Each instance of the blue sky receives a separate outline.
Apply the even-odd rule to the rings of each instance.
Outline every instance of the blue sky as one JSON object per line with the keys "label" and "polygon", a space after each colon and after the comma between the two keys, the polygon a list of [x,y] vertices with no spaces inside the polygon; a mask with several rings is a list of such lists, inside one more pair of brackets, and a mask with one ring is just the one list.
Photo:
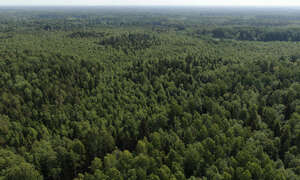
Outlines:
{"label": "blue sky", "polygon": [[245,6],[249,5],[254,6],[300,6],[300,0],[0,0],[0,5],[92,5],[90,6],[97,5],[184,5],[191,6],[195,5],[199,6],[204,5],[216,5],[220,6],[225,5],[230,6],[234,5],[235,6]]}

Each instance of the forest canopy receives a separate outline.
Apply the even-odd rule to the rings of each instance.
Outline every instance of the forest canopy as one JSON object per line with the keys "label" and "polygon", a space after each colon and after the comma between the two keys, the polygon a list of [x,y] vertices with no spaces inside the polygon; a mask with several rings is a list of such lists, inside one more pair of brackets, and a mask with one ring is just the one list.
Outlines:
{"label": "forest canopy", "polygon": [[248,8],[190,8],[142,7],[138,8],[102,7],[93,8],[81,7],[72,8],[62,7],[55,8],[47,7],[8,7],[0,9],[0,179],[11,180],[156,180],[261,180],[299,180],[300,174],[300,11],[271,8],[264,9]]}

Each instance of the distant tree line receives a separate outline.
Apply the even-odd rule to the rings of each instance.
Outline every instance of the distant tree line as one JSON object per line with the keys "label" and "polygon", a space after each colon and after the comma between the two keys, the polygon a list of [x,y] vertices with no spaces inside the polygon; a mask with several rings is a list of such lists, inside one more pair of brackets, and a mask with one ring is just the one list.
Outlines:
{"label": "distant tree line", "polygon": [[235,27],[219,27],[221,28],[217,28],[209,30],[205,29],[196,31],[196,34],[201,36],[202,35],[209,35],[213,37],[213,38],[226,39],[244,40],[251,41],[266,41],[264,42],[273,41],[300,41],[300,29],[298,28],[283,28],[285,29],[267,28]]}

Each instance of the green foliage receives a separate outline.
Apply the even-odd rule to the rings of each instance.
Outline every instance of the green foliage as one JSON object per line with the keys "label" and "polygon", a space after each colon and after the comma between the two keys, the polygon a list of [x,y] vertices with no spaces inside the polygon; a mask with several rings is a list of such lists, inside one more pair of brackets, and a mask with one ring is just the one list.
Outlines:
{"label": "green foliage", "polygon": [[72,34],[68,35],[68,37],[73,38],[101,38],[105,36],[105,33],[101,32],[91,32],[77,31],[79,32],[70,33]]}
{"label": "green foliage", "polygon": [[127,34],[123,34],[119,36],[113,36],[109,38],[107,38],[98,43],[104,46],[110,46],[114,48],[119,50],[123,50],[124,52],[128,53],[128,51],[133,52],[140,50],[146,49],[152,47],[150,46],[160,45],[160,41],[156,36],[147,34],[145,33],[131,33]]}
{"label": "green foliage", "polygon": [[39,173],[34,167],[34,166],[24,160],[24,158],[8,150],[2,149],[1,147],[0,152],[0,170],[1,168],[0,174],[0,178],[6,180],[42,180],[43,178]]}
{"label": "green foliage", "polygon": [[277,11],[272,15],[261,12],[201,9],[201,16],[198,9],[186,9],[168,10],[164,8],[142,10],[103,8],[69,10],[64,8],[53,10],[9,10],[4,8],[0,15],[0,179],[95,180],[170,180],[183,180],[218,179],[231,180],[264,179],[269,180],[300,179],[300,61],[298,37],[299,21],[299,14]]}
{"label": "green foliage", "polygon": [[300,37],[299,28],[273,28],[275,27],[268,28],[254,27],[256,28],[250,27],[246,27],[240,26],[242,27],[220,27],[212,29],[203,29],[197,30],[195,34],[199,36],[208,35],[212,36],[213,38],[226,39],[244,40],[251,41],[266,41],[264,42],[273,41],[293,41],[295,42],[300,41]]}

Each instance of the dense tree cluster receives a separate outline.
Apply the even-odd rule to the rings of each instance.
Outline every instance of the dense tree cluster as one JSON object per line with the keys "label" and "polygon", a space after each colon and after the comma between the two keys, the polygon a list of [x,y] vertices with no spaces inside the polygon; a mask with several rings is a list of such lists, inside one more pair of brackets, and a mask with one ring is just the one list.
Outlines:
{"label": "dense tree cluster", "polygon": [[[78,15],[78,11],[62,13],[58,9],[56,13],[31,12],[32,17],[26,17],[22,26],[14,29],[13,17],[18,17],[17,12],[7,12],[7,17],[0,18],[0,27],[12,28],[10,32],[2,32],[0,41],[0,179],[25,180],[100,180],[177,180],[249,180],[253,179],[280,180],[297,180],[300,176],[300,47],[297,42],[260,42],[255,39],[250,41],[226,40],[218,41],[206,34],[206,38],[196,38],[190,33],[198,30],[198,26],[183,25],[185,21],[184,14],[206,21],[207,17],[198,16],[191,12],[186,12],[178,18],[171,9],[166,16],[161,15],[160,22],[175,20],[167,25],[158,22],[150,15],[144,12],[119,14],[114,11],[106,16],[113,18],[143,17],[137,24],[121,28],[119,23],[88,29],[81,20],[86,18],[95,19],[104,17],[97,15]],[[76,22],[77,26],[71,29],[47,30],[39,29],[46,20],[57,22],[58,27],[68,25],[63,20]],[[151,33],[146,25],[150,22],[157,25]],[[225,18],[229,21],[240,13]],[[211,20],[210,24],[219,24],[218,20]],[[189,19],[189,23],[196,22],[196,19]],[[29,27],[36,30],[28,33]],[[152,9],[154,15],[158,12]]]}
{"label": "dense tree cluster", "polygon": [[161,43],[159,39],[156,36],[143,33],[131,33],[127,34],[123,34],[119,36],[114,36],[107,38],[98,43],[104,46],[110,46],[116,49],[120,49],[126,52],[129,51],[135,52],[134,51],[146,49],[152,47],[150,46],[160,45]]}
{"label": "dense tree cluster", "polygon": [[103,33],[97,32],[91,32],[79,31],[77,32],[72,33],[68,36],[71,38],[101,38],[105,36],[106,34],[102,32]]}
{"label": "dense tree cluster", "polygon": [[196,34],[200,36],[203,35],[209,35],[215,38],[226,39],[244,40],[253,41],[300,41],[300,33],[298,28],[283,28],[279,29],[271,28],[259,28],[243,27],[239,28],[235,27],[236,28],[230,27],[224,28],[217,28],[210,30],[205,29],[201,30],[198,30]]}

